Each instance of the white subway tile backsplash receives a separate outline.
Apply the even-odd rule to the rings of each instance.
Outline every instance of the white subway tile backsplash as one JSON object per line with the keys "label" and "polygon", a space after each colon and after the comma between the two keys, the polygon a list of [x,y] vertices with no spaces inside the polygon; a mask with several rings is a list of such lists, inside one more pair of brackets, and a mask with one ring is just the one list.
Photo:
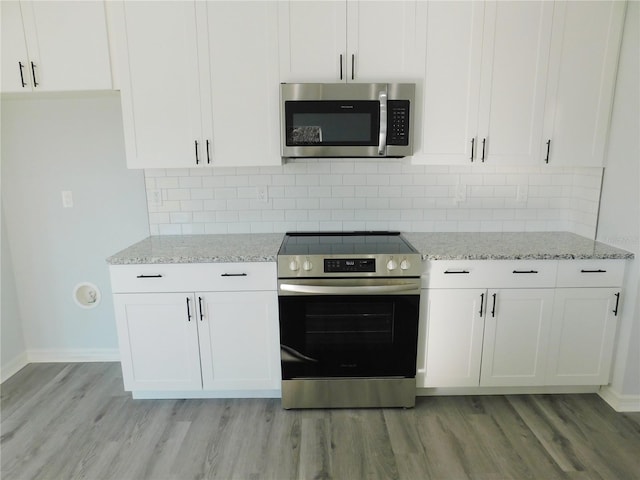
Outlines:
{"label": "white subway tile backsplash", "polygon": [[[248,168],[153,169],[145,171],[151,234],[278,232],[290,230],[369,229],[398,229],[408,231],[507,231],[568,230],[592,237],[595,231],[603,168],[597,168],[492,166],[488,165],[454,166],[433,166],[411,165],[408,159],[394,160],[334,159],[330,160],[309,159],[290,162],[280,166]],[[267,187],[267,201],[258,199],[258,187]],[[466,200],[456,198],[459,184],[467,194]],[[518,191],[527,193],[525,197],[518,197]]]}

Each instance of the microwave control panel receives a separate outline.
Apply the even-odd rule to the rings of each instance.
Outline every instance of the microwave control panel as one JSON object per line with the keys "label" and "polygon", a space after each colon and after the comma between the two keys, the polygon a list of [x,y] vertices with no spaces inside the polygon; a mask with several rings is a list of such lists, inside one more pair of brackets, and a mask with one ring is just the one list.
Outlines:
{"label": "microwave control panel", "polygon": [[409,114],[410,102],[407,100],[388,100],[387,105],[388,110],[387,125],[387,145],[400,145],[405,146],[409,144]]}

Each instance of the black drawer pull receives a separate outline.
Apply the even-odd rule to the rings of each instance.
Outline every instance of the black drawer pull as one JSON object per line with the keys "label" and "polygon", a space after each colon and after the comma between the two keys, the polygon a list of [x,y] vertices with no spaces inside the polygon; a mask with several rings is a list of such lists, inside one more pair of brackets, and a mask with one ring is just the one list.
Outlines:
{"label": "black drawer pull", "polygon": [[454,271],[450,271],[448,270],[443,273],[445,274],[468,274],[471,272],[464,270]]}
{"label": "black drawer pull", "polygon": [[534,270],[530,270],[526,271],[522,270],[513,270],[512,274],[535,274],[539,273],[538,271]]}
{"label": "black drawer pull", "polygon": [[479,314],[482,319],[483,314],[484,304],[484,298],[485,294],[483,292],[481,295],[481,304]]}
{"label": "black drawer pull", "polygon": [[138,275],[137,278],[162,278],[163,275],[159,274],[150,275],[140,274],[142,275]]}
{"label": "black drawer pull", "polygon": [[587,270],[583,269],[582,268],[581,273],[606,273],[606,270],[599,269],[597,270]]}
{"label": "black drawer pull", "polygon": [[616,302],[614,310],[613,309],[614,316],[616,316],[618,315],[618,311],[620,296],[620,292],[619,292],[615,294],[616,298]]}
{"label": "black drawer pull", "polygon": [[224,273],[220,275],[223,277],[246,277],[247,275],[247,273],[238,273],[236,274]]}

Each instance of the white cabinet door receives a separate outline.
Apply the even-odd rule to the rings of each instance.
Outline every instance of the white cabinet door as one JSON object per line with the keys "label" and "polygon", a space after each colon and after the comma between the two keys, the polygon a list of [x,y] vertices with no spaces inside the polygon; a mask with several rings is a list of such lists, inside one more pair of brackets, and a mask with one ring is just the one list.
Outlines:
{"label": "white cabinet door", "polygon": [[70,91],[112,89],[108,39],[104,3],[99,1],[83,2],[68,1],[64,2],[27,1],[17,2],[2,2],[2,92],[37,91]]}
{"label": "white cabinet door", "polygon": [[1,88],[2,92],[8,92],[31,91],[32,87],[31,72],[23,25],[20,3],[17,1],[0,1],[1,15],[1,66],[2,70],[1,75]]}
{"label": "white cabinet door", "polygon": [[553,313],[553,325],[551,331],[546,383],[552,385],[603,385],[608,383],[609,379],[616,328],[620,289],[608,288],[558,288],[556,292]]}
{"label": "white cabinet door", "polygon": [[[268,1],[246,2],[216,2],[203,3],[208,27],[208,42],[201,51],[209,51],[210,77],[201,79],[202,85],[211,84],[202,91],[204,105],[211,105],[212,112],[202,117],[206,122],[213,117],[213,126],[204,125],[205,131],[213,131],[213,140],[210,148],[211,166],[244,166],[281,165],[279,150],[279,114],[277,16],[277,3]],[[205,95],[211,95],[213,100],[206,100]]]}
{"label": "white cabinet door", "polygon": [[482,359],[481,386],[525,386],[544,385],[549,336],[551,324],[554,289],[501,289],[488,291],[488,298]]}
{"label": "white cabinet door", "polygon": [[202,305],[202,317],[198,318],[200,333],[200,349],[202,357],[202,367],[203,385],[205,390],[221,390],[225,389],[242,390],[278,389],[280,385],[280,372],[277,306],[277,295],[275,291],[253,292],[213,292],[196,294],[198,303]]}
{"label": "white cabinet door", "polygon": [[484,325],[484,308],[486,304],[486,289],[424,289],[421,294],[420,323],[418,346],[418,361],[416,378],[418,387],[462,387],[479,385]]}
{"label": "white cabinet door", "polygon": [[161,294],[114,294],[114,302],[125,390],[138,391],[202,390],[202,386],[198,340],[198,328],[193,294],[163,293]]}
{"label": "white cabinet door", "polygon": [[347,40],[346,49],[347,55],[345,67],[347,82],[415,82],[422,79],[424,75],[425,49],[426,33],[427,29],[426,16],[427,3],[418,1],[366,1],[348,0],[347,5]]}
{"label": "white cabinet door", "polygon": [[470,164],[477,150],[478,111],[479,105],[484,9],[484,2],[426,2],[427,16],[426,64],[424,83],[423,119],[421,132],[416,131],[416,137],[422,136],[422,147],[414,158],[416,163],[455,164]]}
{"label": "white cabinet door", "polygon": [[[557,1],[555,5],[549,76],[549,91],[545,116],[545,128],[543,138],[544,155],[550,165],[602,166],[611,115],[619,51],[624,20],[626,2],[606,1],[574,2]],[[549,155],[545,156],[548,141]]]}
{"label": "white cabinet door", "polygon": [[347,80],[346,21],[346,1],[278,1],[279,20],[280,82],[322,82],[331,83]]}
{"label": "white cabinet door", "polygon": [[553,2],[498,1],[486,3],[484,28],[481,87],[481,102],[479,114],[478,149],[477,158],[486,163],[537,164],[541,162],[540,150],[542,133],[553,10]]}
{"label": "white cabinet door", "polygon": [[343,0],[339,1],[295,1],[279,2],[279,26],[280,82],[415,82],[422,78],[424,71],[424,55],[426,31],[426,3],[418,1],[374,1]]}
{"label": "white cabinet door", "polygon": [[114,14],[114,28],[116,32],[121,79],[121,93],[127,162],[129,168],[194,167],[206,161],[206,139],[202,132],[199,72],[197,53],[195,3],[186,2],[122,2]]}

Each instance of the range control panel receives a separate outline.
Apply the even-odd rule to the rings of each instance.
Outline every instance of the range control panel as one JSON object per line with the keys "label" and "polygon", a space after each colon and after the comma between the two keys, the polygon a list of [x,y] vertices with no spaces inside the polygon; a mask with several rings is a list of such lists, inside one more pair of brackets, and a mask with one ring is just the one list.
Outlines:
{"label": "range control panel", "polygon": [[376,263],[374,258],[370,258],[368,259],[324,259],[324,273],[367,272],[376,272]]}

